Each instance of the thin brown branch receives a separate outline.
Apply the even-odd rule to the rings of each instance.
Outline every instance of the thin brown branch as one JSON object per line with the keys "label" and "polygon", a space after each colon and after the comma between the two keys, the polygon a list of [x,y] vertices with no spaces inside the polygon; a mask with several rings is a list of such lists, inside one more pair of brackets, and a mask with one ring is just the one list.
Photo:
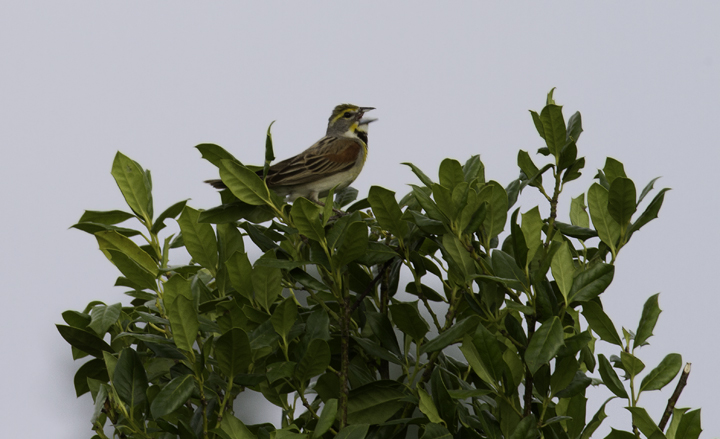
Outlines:
{"label": "thin brown branch", "polygon": [[671,397],[669,398],[667,406],[660,422],[658,426],[663,433],[678,400],[683,390],[687,383],[687,380],[691,370],[691,363],[686,363],[675,390]]}

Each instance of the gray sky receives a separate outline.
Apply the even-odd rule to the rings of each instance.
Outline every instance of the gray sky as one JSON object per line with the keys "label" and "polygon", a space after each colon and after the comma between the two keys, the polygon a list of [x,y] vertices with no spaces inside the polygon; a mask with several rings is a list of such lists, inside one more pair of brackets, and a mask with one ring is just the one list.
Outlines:
{"label": "gray sky", "polygon": [[[90,438],[91,398],[75,399],[71,377],[81,362],[73,363],[69,348],[53,327],[65,309],[82,309],[90,300],[127,303],[121,289],[112,287],[117,273],[89,235],[70,229],[84,210],[125,209],[124,202],[109,172],[113,156],[119,150],[152,170],[156,212],[186,197],[195,209],[216,206],[218,195],[201,181],[217,174],[192,146],[205,141],[220,144],[245,162],[261,162],[265,130],[272,120],[277,157],[284,158],[306,148],[323,134],[331,107],[344,101],[375,108],[367,166],[354,185],[364,197],[371,185],[382,185],[404,195],[416,178],[401,162],[411,161],[433,177],[443,157],[464,159],[481,153],[489,177],[505,184],[517,177],[516,154],[520,147],[533,153],[542,145],[527,110],[540,110],[551,86],[567,117],[581,110],[585,130],[578,147],[587,160],[584,178],[566,188],[566,200],[587,190],[607,155],[619,159],[639,187],[660,175],[656,188],[671,187],[659,218],[641,230],[620,254],[614,282],[603,296],[606,310],[616,323],[635,330],[644,301],[658,291],[663,312],[650,345],[638,351],[649,370],[671,351],[693,363],[693,372],[678,405],[703,408],[705,437],[720,436],[716,340],[718,293],[709,276],[719,267],[717,167],[719,156],[716,129],[720,116],[720,4],[713,2],[541,2],[523,5],[494,2],[365,2],[352,4],[281,2],[34,2],[4,3],[0,21],[0,112],[2,239],[1,259],[4,305],[0,310],[3,353],[0,407],[7,437],[40,438]],[[629,429],[629,419],[620,401],[613,401],[603,428]],[[644,394],[642,401],[657,422],[674,385],[666,392]],[[609,394],[600,390],[589,390],[593,411]],[[529,190],[520,201],[524,212],[539,202]],[[615,353],[606,344],[598,342],[600,352]],[[256,415],[270,420],[274,412]]]}

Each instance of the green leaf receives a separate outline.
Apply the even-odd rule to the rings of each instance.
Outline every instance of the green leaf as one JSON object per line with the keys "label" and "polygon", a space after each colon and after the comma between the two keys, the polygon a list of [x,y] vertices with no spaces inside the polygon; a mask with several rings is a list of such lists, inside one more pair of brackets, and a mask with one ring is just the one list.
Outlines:
{"label": "green leaf", "polygon": [[296,378],[302,383],[312,378],[325,372],[331,361],[331,352],[328,343],[324,340],[318,338],[311,341],[306,351],[301,360],[297,365],[295,372]]}
{"label": "green leaf", "polygon": [[483,225],[488,236],[488,238],[492,238],[498,235],[503,231],[507,220],[508,200],[507,194],[502,186],[495,181],[489,181],[483,188],[478,195],[479,200],[489,202],[489,209],[484,221]]}
{"label": "green leaf", "polygon": [[353,340],[357,342],[364,351],[371,356],[379,358],[390,362],[399,365],[403,364],[398,358],[388,350],[380,345],[380,344],[370,339],[360,337],[352,336]]}
{"label": "green leaf", "polygon": [[624,369],[630,376],[636,376],[641,373],[645,366],[642,361],[633,355],[629,353],[622,351],[621,354],[621,362]]}
{"label": "green leaf", "polygon": [[391,313],[393,323],[403,332],[408,335],[417,342],[421,342],[429,330],[429,324],[420,315],[416,305],[408,303],[396,303],[389,306]]}
{"label": "green leaf", "polygon": [[440,350],[451,344],[460,341],[464,335],[474,330],[480,322],[479,316],[475,315],[471,315],[457,322],[447,330],[443,332],[433,339],[421,346],[421,353],[425,353]]}
{"label": "green leaf", "polygon": [[421,412],[426,415],[429,420],[433,423],[445,423],[440,416],[431,396],[423,389],[418,387],[419,405],[418,407]]}
{"label": "green leaf", "polygon": [[339,264],[343,266],[366,255],[368,247],[368,234],[367,227],[364,222],[352,222],[347,226],[339,240],[340,241],[334,256]]}
{"label": "green leaf", "polygon": [[583,133],[581,116],[580,112],[576,112],[568,119],[567,132],[567,136],[568,140],[577,141],[579,138],[582,131]]}
{"label": "green leaf", "polygon": [[682,366],[682,358],[680,354],[675,353],[671,353],[662,360],[659,365],[647,374],[642,381],[639,392],[657,390],[662,389],[676,377]]}
{"label": "green leaf", "polygon": [[215,356],[219,367],[223,374],[229,377],[238,375],[247,372],[249,366],[252,361],[252,354],[249,339],[245,331],[239,328],[232,328],[216,339],[214,348]]}
{"label": "green leaf", "polygon": [[660,177],[657,177],[653,179],[645,186],[638,199],[637,204],[639,205],[647,195],[653,188],[654,184]]}
{"label": "green leaf", "polygon": [[427,216],[435,220],[440,221],[444,223],[449,223],[448,219],[440,210],[438,206],[429,196],[423,188],[414,185],[410,185],[412,188],[412,192],[416,199],[418,203],[427,214]]}
{"label": "green leaf", "polygon": [[566,141],[566,137],[567,135],[565,123],[562,113],[562,107],[552,104],[551,104],[544,107],[540,115],[540,120],[543,126],[544,138],[551,154],[558,157],[560,152]]}
{"label": "green leaf", "polygon": [[585,203],[584,199],[585,197],[583,193],[577,197],[572,199],[570,209],[570,214],[569,214],[572,225],[584,228],[589,228],[589,217],[587,212]]}
{"label": "green leaf", "polygon": [[470,182],[477,179],[477,182],[481,184],[485,182],[484,165],[480,159],[480,155],[472,155],[466,162],[463,166],[463,172],[465,177],[465,181]]}
{"label": "green leaf", "polygon": [[289,297],[283,301],[280,305],[277,306],[270,319],[273,327],[280,337],[287,341],[287,337],[297,318],[298,313],[296,304],[293,297]]}
{"label": "green leaf", "polygon": [[109,379],[109,375],[104,360],[99,358],[94,358],[83,364],[77,371],[73,379],[73,381],[77,398],[90,391],[89,380],[95,379],[106,383]]}
{"label": "green leaf", "polygon": [[522,220],[521,230],[525,239],[526,244],[528,248],[528,253],[527,257],[528,261],[532,260],[538,249],[542,246],[541,235],[541,231],[544,224],[540,215],[538,207],[537,206],[525,213],[521,214]]}
{"label": "green leaf", "polygon": [[617,396],[621,398],[628,398],[627,392],[611,364],[603,354],[598,354],[599,364],[599,373],[606,387]]}
{"label": "green leaf", "polygon": [[672,419],[667,429],[666,435],[667,439],[675,439],[677,430],[680,423],[684,415],[690,408],[674,408],[672,414]]}
{"label": "green leaf", "polygon": [[136,351],[131,348],[124,348],[121,353],[115,368],[112,380],[112,384],[121,400],[133,408],[146,401],[146,390],[148,386],[148,382],[144,367]]}
{"label": "green leaf", "polygon": [[370,425],[364,424],[353,423],[353,425],[349,425],[340,430],[334,439],[364,439],[367,435],[368,430]]}
{"label": "green leaf", "polygon": [[424,432],[420,439],[452,439],[452,434],[444,426],[437,423],[431,423],[433,422],[424,425]]}
{"label": "green leaf", "polygon": [[56,325],[56,327],[65,341],[75,348],[79,350],[95,357],[103,357],[103,351],[114,352],[111,346],[107,344],[104,340],[95,334],[85,330],[63,325]]}
{"label": "green leaf", "polygon": [[185,206],[178,220],[186,249],[190,254],[194,261],[206,268],[215,276],[217,272],[218,256],[218,247],[215,233],[211,225],[206,223],[198,223],[199,212],[189,206]]}
{"label": "green leaf", "polygon": [[611,428],[611,433],[606,436],[605,439],[637,439],[636,435],[630,432],[619,430],[617,430],[613,428]]}
{"label": "green leaf", "polygon": [[223,148],[215,144],[204,143],[196,145],[195,148],[199,150],[203,158],[219,168],[223,159],[228,159],[240,163],[233,155],[228,152]]}
{"label": "green leaf", "polygon": [[409,166],[413,172],[421,181],[426,187],[431,187],[433,183],[431,179],[418,168],[414,165],[412,163],[406,162],[401,163],[408,166]]}
{"label": "green leaf", "polygon": [[630,227],[630,233],[633,233],[638,230],[646,224],[654,219],[658,217],[659,210],[662,206],[664,199],[665,192],[671,189],[667,188],[664,188],[655,196],[646,209]]}
{"label": "green leaf", "polygon": [[[517,159],[517,163],[520,168],[527,178],[529,179],[538,174],[539,170],[532,160],[530,156],[527,152],[523,150],[519,150]],[[538,187],[542,187],[542,176],[540,175],[528,184],[532,186]]]}
{"label": "green leaf", "polygon": [[616,178],[622,177],[626,178],[627,176],[624,169],[624,165],[620,162],[613,158],[607,156],[603,172],[606,178],[609,185],[611,185]]}
{"label": "green leaf", "polygon": [[636,332],[633,347],[639,347],[645,345],[648,338],[652,336],[652,332],[657,322],[659,315],[661,312],[658,302],[659,292],[651,297],[645,302],[639,324]]}
{"label": "green leaf", "polygon": [[[110,250],[115,250],[121,253],[143,270],[156,278],[159,272],[157,262],[146,252],[142,249],[129,238],[115,231],[101,231],[94,234],[97,240],[100,248],[104,253]],[[114,262],[113,258],[108,258],[110,259]]]}
{"label": "green leaf", "polygon": [[240,200],[251,205],[258,205],[271,204],[269,191],[266,185],[258,175],[244,166],[235,161],[228,159],[223,159],[220,163],[220,175],[222,180],[232,193]]}
{"label": "green leaf", "polygon": [[527,366],[533,375],[543,365],[548,363],[557,353],[564,344],[564,336],[561,322],[555,315],[553,318],[546,321],[531,337],[524,356]]}
{"label": "green leaf", "polygon": [[382,346],[389,350],[399,357],[402,356],[395,334],[392,324],[386,315],[372,311],[366,311],[366,323],[372,332],[380,341]]}
{"label": "green leaf", "polygon": [[490,332],[483,324],[479,324],[472,338],[473,343],[485,368],[494,380],[495,384],[501,380],[506,369],[502,354],[500,343],[493,333]]}
{"label": "green leaf", "polygon": [[153,418],[157,419],[173,412],[183,405],[191,396],[195,387],[195,381],[193,375],[182,375],[173,379],[163,387],[152,402],[150,408]]}
{"label": "green leaf", "polygon": [[633,181],[628,178],[622,177],[617,177],[611,184],[608,196],[608,211],[614,220],[622,226],[629,224],[632,216],[635,212],[637,208],[636,201],[636,189]]}
{"label": "green leaf", "polygon": [[252,284],[254,288],[257,302],[269,313],[271,306],[282,291],[281,281],[282,277],[280,269],[256,264],[251,276]]}
{"label": "green leaf", "polygon": [[568,387],[573,381],[579,368],[579,364],[574,356],[568,356],[564,357],[560,357],[556,359],[555,366],[550,381],[550,387],[552,391],[552,396],[556,396],[560,392],[568,388]]}
{"label": "green leaf", "polygon": [[652,419],[644,408],[638,407],[626,407],[626,409],[630,411],[632,415],[633,424],[649,439],[659,439],[665,437],[662,432]]}
{"label": "green leaf", "polygon": [[105,404],[108,399],[108,392],[109,386],[102,384],[99,388],[94,400],[95,401],[94,406],[93,414],[91,418],[91,423],[94,424],[99,419],[105,408]]}
{"label": "green leaf", "polygon": [[336,417],[338,405],[338,399],[333,398],[325,401],[322,413],[321,413],[312,435],[312,438],[319,438],[332,427]]}
{"label": "green leaf", "polygon": [[459,184],[465,181],[465,178],[462,167],[457,160],[446,158],[441,163],[439,169],[439,180],[441,185],[451,190],[452,190]]}
{"label": "green leaf", "polygon": [[519,268],[513,257],[506,253],[500,250],[493,250],[491,259],[493,271],[497,277],[504,279],[511,279],[520,285],[506,284],[512,288],[524,289],[528,282],[528,281],[523,270]]}
{"label": "green leaf", "polygon": [[163,300],[170,323],[175,344],[180,349],[187,351],[191,351],[196,338],[199,325],[196,306],[190,288],[190,281],[186,280],[179,276],[172,276],[164,285],[165,291]]}
{"label": "green leaf", "polygon": [[544,127],[540,118],[540,115],[536,112],[532,110],[529,110],[531,114],[534,124],[541,138],[545,139],[545,136]]}
{"label": "green leaf", "polygon": [[309,238],[322,243],[325,237],[325,232],[320,217],[320,213],[322,209],[320,206],[302,197],[294,201],[291,210],[291,215],[295,226],[299,232]]}
{"label": "green leaf", "polygon": [[128,205],[138,217],[142,218],[147,224],[151,224],[153,213],[153,206],[151,190],[152,186],[148,173],[145,172],[139,164],[118,151],[113,162],[111,173],[115,180]]}
{"label": "green leaf", "polygon": [[492,377],[490,372],[482,360],[480,355],[476,348],[472,338],[468,333],[463,338],[463,342],[460,349],[468,363],[481,380],[491,386],[495,386],[496,382],[494,378]]}
{"label": "green leaf", "polygon": [[395,192],[386,189],[378,186],[372,186],[369,191],[368,198],[374,214],[380,226],[391,232],[400,239],[403,239],[408,232],[407,222],[401,218],[402,212],[395,198]]}
{"label": "green leaf", "polygon": [[616,248],[616,244],[620,237],[620,225],[612,216],[608,210],[608,199],[609,195],[606,189],[598,183],[594,183],[590,188],[588,192],[588,203],[590,214],[594,227],[597,231],[600,238],[614,253]]}
{"label": "green leaf", "polygon": [[134,217],[134,215],[120,210],[104,211],[89,211],[87,209],[78,221],[80,223],[86,222],[103,224],[106,225],[112,225],[120,223]]}
{"label": "green leaf", "polygon": [[246,253],[238,251],[235,251],[225,262],[225,267],[227,271],[231,285],[239,294],[248,299],[253,300],[252,266]]}
{"label": "green leaf", "polygon": [[347,418],[349,424],[379,424],[384,422],[390,418],[395,412],[404,407],[405,403],[401,401],[405,396],[402,384],[392,381],[376,381],[351,390],[349,396],[347,410]]}
{"label": "green leaf", "polygon": [[518,423],[513,432],[510,436],[510,439],[534,439],[540,436],[537,430],[537,419],[531,414],[526,416]]}
{"label": "green leaf", "polygon": [[465,247],[456,236],[449,234],[445,234],[442,238],[442,244],[451,260],[456,264],[464,278],[467,281],[471,275],[475,274],[475,264],[467,249]]}
{"label": "green leaf", "polygon": [[570,251],[568,242],[563,242],[552,258],[551,266],[553,276],[565,300],[566,304],[568,303],[568,297],[571,291],[573,283],[575,269],[571,252]]}
{"label": "green leaf", "polygon": [[701,422],[700,409],[696,409],[688,412],[683,415],[675,434],[675,439],[697,439],[702,431]]}
{"label": "green leaf", "polygon": [[592,300],[604,291],[611,284],[614,274],[614,266],[610,264],[598,263],[586,270],[580,272],[575,276],[571,290],[568,299],[568,303],[575,302],[586,302]]}
{"label": "green leaf", "polygon": [[600,305],[593,301],[583,302],[583,315],[588,322],[591,329],[603,340],[616,345],[622,348],[622,341],[611,319],[605,313]]}
{"label": "green leaf", "polygon": [[186,204],[188,200],[184,200],[174,204],[161,213],[158,217],[153,223],[151,230],[151,234],[157,235],[160,231],[166,227],[163,220],[170,218],[174,218],[181,213]]}
{"label": "green leaf", "polygon": [[602,423],[607,416],[605,412],[605,407],[609,401],[610,401],[616,397],[610,397],[603,403],[591,420],[585,427],[579,439],[590,439],[590,438]]}
{"label": "green leaf", "polygon": [[[451,190],[439,184],[433,184],[432,189],[433,197],[439,209],[445,217],[447,217],[450,221],[454,221],[458,215],[460,206],[456,205],[453,201]],[[428,212],[431,217],[432,215]]]}
{"label": "green leaf", "polygon": [[517,208],[511,216],[510,224],[512,237],[511,238],[513,254],[517,264],[520,268],[525,268],[528,263],[528,247],[525,241],[524,235],[520,227],[517,223],[517,218],[520,208]]}
{"label": "green leaf", "polygon": [[117,303],[109,306],[97,306],[92,309],[91,314],[92,319],[88,326],[98,334],[103,335],[108,329],[108,328],[118,321],[122,308],[122,303]]}
{"label": "green leaf", "polygon": [[230,412],[223,413],[223,416],[220,425],[221,430],[227,434],[230,439],[257,439],[257,436],[252,433],[245,425]]}

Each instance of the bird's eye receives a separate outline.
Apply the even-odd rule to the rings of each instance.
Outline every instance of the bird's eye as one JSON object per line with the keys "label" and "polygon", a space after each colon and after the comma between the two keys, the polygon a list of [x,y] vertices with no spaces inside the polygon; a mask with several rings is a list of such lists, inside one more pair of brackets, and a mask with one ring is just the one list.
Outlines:
{"label": "bird's eye", "polygon": [[343,115],[344,118],[350,118],[352,115],[352,113],[350,112],[345,112]]}

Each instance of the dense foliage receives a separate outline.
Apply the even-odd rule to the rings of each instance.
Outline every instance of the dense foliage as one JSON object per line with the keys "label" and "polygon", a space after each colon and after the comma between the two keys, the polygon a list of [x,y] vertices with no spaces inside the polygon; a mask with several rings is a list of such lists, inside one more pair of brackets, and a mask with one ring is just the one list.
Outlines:
{"label": "dense foliage", "polygon": [[[462,163],[448,158],[440,164],[437,182],[408,162],[419,181],[399,202],[393,192],[375,185],[361,201],[352,187],[328,196],[324,207],[301,198],[289,205],[270,191],[252,167],[244,165],[216,144],[197,145],[202,156],[217,167],[228,190],[221,192],[222,206],[200,212],[182,201],[154,216],[150,172],[119,152],[111,171],[131,211],[86,211],[74,227],[94,235],[102,252],[122,273],[116,282],[132,299],[129,305],[91,302],[83,312],[66,311],[58,329],[77,359],[89,357],[74,377],[78,396],[90,391],[96,404],[90,421],[98,439],[110,432],[120,438],[262,438],[266,439],[339,438],[590,438],[604,420],[606,404],[624,404],[632,414],[633,424],[607,437],[696,438],[700,433],[700,410],[675,409],[667,432],[637,403],[641,394],[666,387],[683,367],[680,354],[670,354],[646,374],[636,348],[647,344],[660,313],[657,294],[647,300],[636,330],[618,331],[602,307],[601,295],[611,284],[618,254],[638,231],[657,216],[668,188],[649,198],[655,179],[639,193],[620,162],[609,157],[589,190],[561,209],[558,198],[567,185],[580,176],[586,160],[578,155],[577,142],[582,130],[579,112],[565,121],[551,94],[541,113],[530,112],[544,145],[539,151],[548,164],[536,165],[527,151],[518,151],[519,178],[506,186],[487,179],[479,155]],[[239,392],[258,392],[283,412],[278,424],[245,425],[242,408],[233,404]],[[615,395],[587,420],[585,389],[591,385],[604,385]],[[523,212],[513,207],[523,190],[538,190],[549,203],[549,215],[544,219],[538,206]],[[170,265],[169,250],[184,247],[193,259],[188,265]],[[617,356],[595,355],[595,344],[600,341],[617,346]],[[165,220],[176,218],[181,233],[164,237]],[[116,225],[133,218],[138,219],[143,231]],[[250,245],[258,248],[263,255],[251,262]],[[272,141],[268,130],[267,161],[272,160]]]}

